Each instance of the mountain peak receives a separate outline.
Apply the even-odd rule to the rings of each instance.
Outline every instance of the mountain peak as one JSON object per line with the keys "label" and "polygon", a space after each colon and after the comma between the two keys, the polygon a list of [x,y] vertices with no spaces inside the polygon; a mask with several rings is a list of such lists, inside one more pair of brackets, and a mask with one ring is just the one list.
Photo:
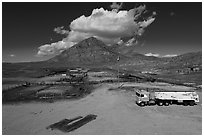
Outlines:
{"label": "mountain peak", "polygon": [[84,40],[87,41],[100,41],[98,39],[92,36],[93,37],[90,37]]}
{"label": "mountain peak", "polygon": [[88,38],[84,40],[83,40],[74,46],[78,47],[82,47],[83,45],[83,48],[86,47],[92,46],[90,47],[97,46],[106,47],[106,46],[102,41],[97,39],[98,38],[92,37],[90,37]]}
{"label": "mountain peak", "polygon": [[86,65],[105,65],[110,63],[116,63],[117,61],[118,56],[121,56],[123,58],[119,53],[113,51],[101,41],[94,37],[90,37],[82,41],[68,49],[64,51],[60,54],[56,56],[49,60],[49,61],[52,65],[53,62],[60,64],[58,65],[65,65],[65,64],[70,66],[73,65],[79,66]]}

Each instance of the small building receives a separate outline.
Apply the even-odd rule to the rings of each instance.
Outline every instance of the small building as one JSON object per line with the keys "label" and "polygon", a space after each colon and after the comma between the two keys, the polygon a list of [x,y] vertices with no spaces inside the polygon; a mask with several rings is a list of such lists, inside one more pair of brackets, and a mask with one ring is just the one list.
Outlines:
{"label": "small building", "polygon": [[66,77],[68,75],[66,74],[62,74],[63,77]]}

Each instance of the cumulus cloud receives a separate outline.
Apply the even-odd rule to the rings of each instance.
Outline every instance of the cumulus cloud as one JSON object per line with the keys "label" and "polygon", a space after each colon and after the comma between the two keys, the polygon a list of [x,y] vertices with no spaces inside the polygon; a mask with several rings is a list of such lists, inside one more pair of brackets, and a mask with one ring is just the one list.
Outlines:
{"label": "cumulus cloud", "polygon": [[110,4],[111,9],[115,10],[116,12],[120,11],[118,10],[121,9],[123,4],[122,1],[119,5],[117,2],[113,2],[111,6]]}
{"label": "cumulus cloud", "polygon": [[62,41],[57,42],[50,44],[46,44],[42,46],[41,46],[38,48],[39,50],[37,54],[37,56],[42,56],[49,55],[58,54],[65,50],[66,49],[74,45],[75,44],[77,43],[71,42],[67,42],[66,40],[66,42],[62,40]]}
{"label": "cumulus cloud", "polygon": [[62,27],[58,27],[54,28],[54,32],[59,33],[57,34],[68,35],[69,33],[69,31],[64,29],[64,26],[60,26]]}
{"label": "cumulus cloud", "polygon": [[[111,11],[103,9],[104,8],[94,9],[91,14],[91,15],[87,17],[83,15],[77,18],[70,23],[70,31],[64,29],[64,27],[59,27],[54,29],[54,31],[60,34],[68,34],[66,38],[65,38],[61,41],[50,44],[42,45],[39,49],[38,54],[41,55],[50,55],[59,53],[63,50],[64,50],[85,39],[91,37],[95,37],[100,40],[101,40],[108,45],[111,45],[116,43],[123,44],[130,46],[136,44],[137,44],[137,38],[141,36],[144,32],[145,28],[149,26],[155,19],[154,15],[157,14],[154,12],[150,15],[143,18],[142,16],[147,12],[146,7],[147,6],[143,5],[129,10],[122,10],[118,11],[114,10]],[[116,3],[111,5],[112,8],[120,9],[122,6],[122,4],[119,5]],[[123,41],[122,38],[125,37],[129,37],[128,41]]]}
{"label": "cumulus cloud", "polygon": [[160,55],[155,53],[147,53],[143,55],[148,56],[160,57]]}
{"label": "cumulus cloud", "polygon": [[164,57],[174,57],[178,55],[174,54],[169,54],[161,56],[160,54],[154,53],[147,53],[143,55],[147,56],[151,56],[163,58]]}
{"label": "cumulus cloud", "polygon": [[174,57],[179,55],[173,54],[168,54],[163,56],[164,57]]}

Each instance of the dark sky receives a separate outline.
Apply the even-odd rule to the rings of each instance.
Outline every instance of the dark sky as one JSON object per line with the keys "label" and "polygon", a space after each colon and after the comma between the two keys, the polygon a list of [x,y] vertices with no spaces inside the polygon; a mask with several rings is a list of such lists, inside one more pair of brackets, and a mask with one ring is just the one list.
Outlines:
{"label": "dark sky", "polygon": [[[92,12],[93,9],[99,8],[110,9],[111,3],[79,3],[81,2],[73,3],[11,3],[12,2],[6,3],[4,1],[2,8],[2,37],[3,61],[9,62],[32,61],[36,61],[48,59],[50,57],[38,57],[36,56],[39,46],[62,40],[63,36],[56,33],[52,30],[56,27],[63,26],[67,29],[69,29],[69,24],[75,19],[82,15],[89,16]],[[137,47],[139,53],[157,53],[161,55],[172,54],[179,54],[202,50],[202,3],[166,3],[168,2],[162,3],[155,2],[153,3],[145,3],[148,11],[156,11],[157,13],[156,20],[148,27],[147,27],[143,37],[144,41],[143,45]],[[136,3],[124,3],[122,10],[128,10],[135,7]]]}

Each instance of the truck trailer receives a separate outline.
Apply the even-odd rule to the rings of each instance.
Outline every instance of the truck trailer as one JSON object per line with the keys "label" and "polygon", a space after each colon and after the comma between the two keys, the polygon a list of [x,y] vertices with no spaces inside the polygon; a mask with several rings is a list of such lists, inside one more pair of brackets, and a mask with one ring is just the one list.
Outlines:
{"label": "truck trailer", "polygon": [[163,106],[163,105],[168,106],[172,104],[183,104],[184,106],[191,105],[189,106],[194,106],[195,104],[199,102],[199,98],[198,94],[194,91],[151,91],[135,89],[136,97],[136,104],[138,104],[140,106],[152,105],[156,105]]}

